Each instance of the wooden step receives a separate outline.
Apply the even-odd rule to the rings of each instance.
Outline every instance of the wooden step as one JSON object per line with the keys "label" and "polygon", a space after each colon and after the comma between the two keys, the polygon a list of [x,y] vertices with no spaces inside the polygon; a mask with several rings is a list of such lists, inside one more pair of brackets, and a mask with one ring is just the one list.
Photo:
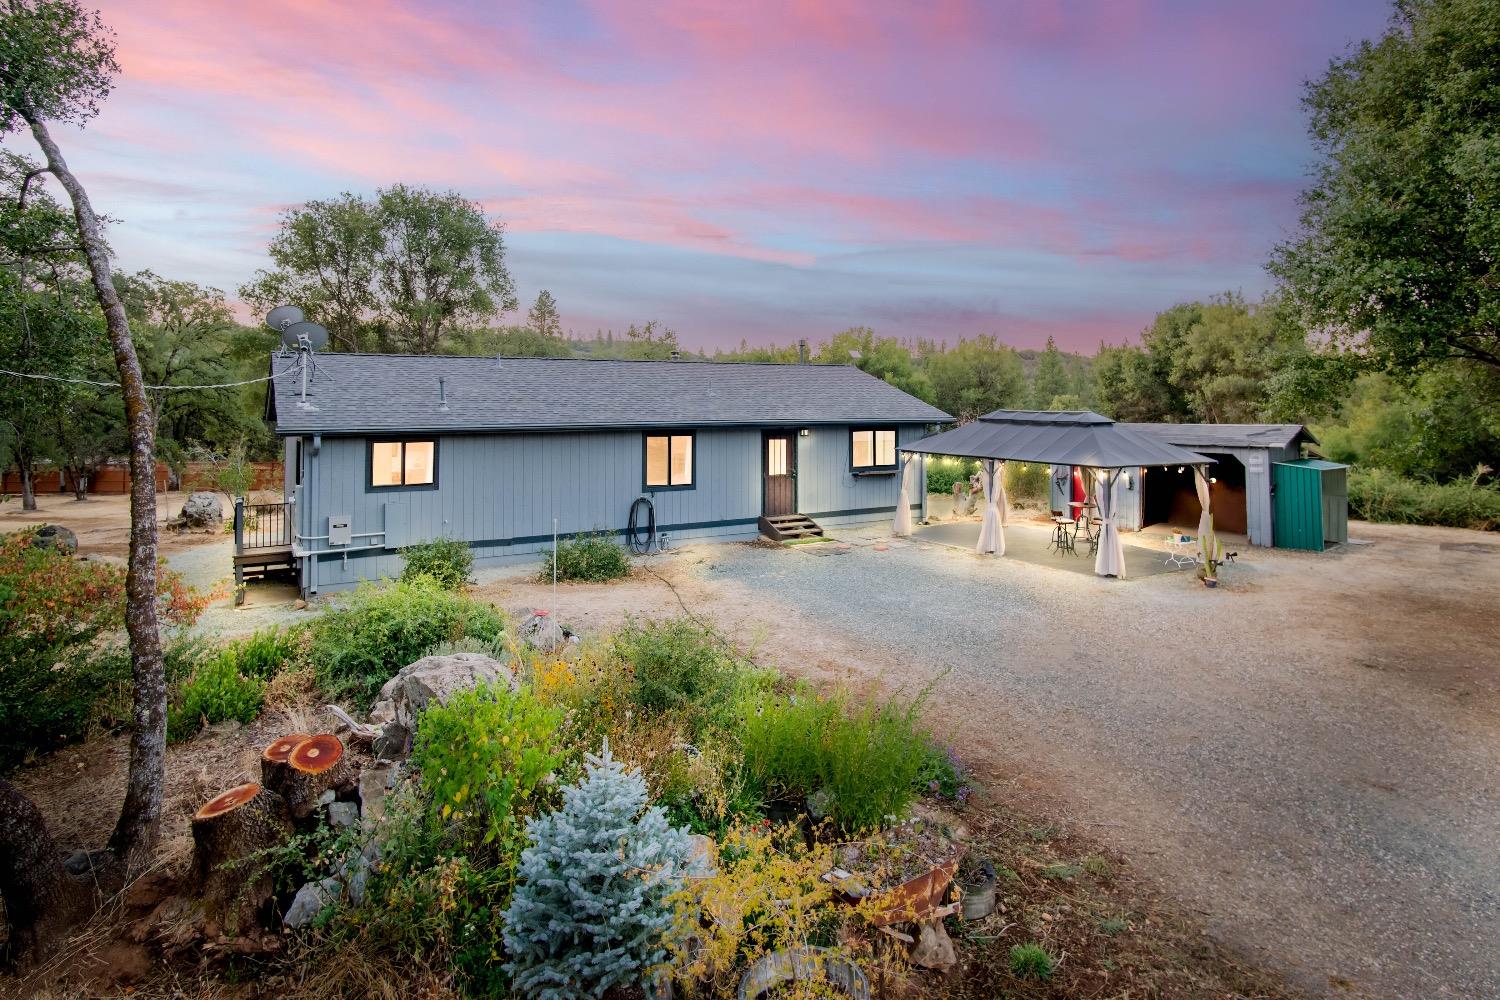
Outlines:
{"label": "wooden step", "polygon": [[780,541],[824,536],[824,530],[810,518],[801,514],[788,514],[790,515],[762,516],[759,520],[759,525],[763,535],[773,540]]}

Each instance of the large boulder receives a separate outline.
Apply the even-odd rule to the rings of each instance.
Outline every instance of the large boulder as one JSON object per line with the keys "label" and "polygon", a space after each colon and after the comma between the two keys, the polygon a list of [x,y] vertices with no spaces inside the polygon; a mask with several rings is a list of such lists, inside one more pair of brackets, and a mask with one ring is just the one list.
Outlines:
{"label": "large boulder", "polygon": [[198,491],[189,495],[183,505],[180,516],[182,521],[188,528],[205,528],[215,526],[223,522],[223,509],[219,496],[213,492]]}
{"label": "large boulder", "polygon": [[47,549],[56,548],[70,555],[77,552],[78,545],[75,533],[69,529],[60,525],[44,524],[34,530],[31,542],[32,546],[39,549]]}
{"label": "large boulder", "polygon": [[379,726],[393,721],[410,732],[415,732],[417,717],[430,702],[445,704],[456,692],[473,688],[483,683],[502,683],[513,691],[519,688],[519,682],[510,668],[501,662],[483,654],[465,652],[425,657],[403,668],[383,686],[377,700],[370,713],[371,722]]}

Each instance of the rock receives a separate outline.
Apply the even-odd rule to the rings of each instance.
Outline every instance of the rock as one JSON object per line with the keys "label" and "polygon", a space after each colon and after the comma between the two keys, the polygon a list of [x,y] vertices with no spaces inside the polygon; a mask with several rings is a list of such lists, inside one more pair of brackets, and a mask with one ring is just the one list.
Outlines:
{"label": "rock", "polygon": [[343,885],[338,878],[329,877],[318,881],[304,884],[295,895],[283,918],[283,925],[293,929],[299,929],[308,925],[324,909],[335,904],[341,899],[343,892]]}
{"label": "rock", "polygon": [[44,524],[39,527],[33,532],[31,543],[33,547],[40,549],[56,548],[70,555],[76,553],[78,548],[76,534],[69,529],[60,525]]}
{"label": "rock", "polygon": [[951,939],[939,919],[920,923],[917,941],[911,947],[909,957],[912,964],[925,968],[940,970],[950,969],[957,964],[957,956]]}
{"label": "rock", "polygon": [[553,652],[562,647],[567,641],[567,633],[562,627],[552,620],[550,613],[543,611],[535,611],[521,625],[518,630],[519,637],[530,646],[544,652]]}
{"label": "rock", "polygon": [[321,806],[331,805],[337,797],[336,789],[328,788],[323,791],[319,796],[316,803]]}
{"label": "rock", "polygon": [[327,815],[330,826],[338,830],[346,829],[357,824],[360,818],[359,807],[356,803],[343,801],[335,801],[327,804]]}
{"label": "rock", "polygon": [[387,760],[379,760],[363,768],[360,776],[358,790],[362,817],[367,825],[372,826],[378,823],[384,816],[386,795],[399,776],[399,765]]}
{"label": "rock", "polygon": [[831,815],[834,797],[832,791],[826,787],[819,789],[808,795],[806,801],[808,814],[813,818],[821,820]]}
{"label": "rock", "polygon": [[689,868],[700,866],[700,871],[706,875],[716,874],[717,868],[715,863],[716,851],[714,838],[701,834],[691,834],[688,839],[691,844],[687,859]]}
{"label": "rock", "polygon": [[78,850],[71,854],[63,863],[63,867],[70,875],[81,876],[105,869],[113,860],[112,854],[106,850],[98,850],[92,851]]}
{"label": "rock", "polygon": [[79,556],[80,561],[105,565],[124,570],[128,569],[128,560],[120,556],[97,553],[90,553]]}
{"label": "rock", "polygon": [[350,902],[354,906],[362,905],[364,901],[369,870],[369,863],[364,861],[354,866],[353,871],[349,874],[346,886]]}
{"label": "rock", "polygon": [[[519,682],[507,666],[488,656],[476,653],[454,653],[423,658],[403,668],[381,688],[376,708],[382,708],[381,702],[391,702],[392,718],[409,732],[415,731],[417,716],[432,700],[443,705],[455,692],[473,688],[482,683],[504,683],[513,691],[519,689]],[[377,755],[391,756],[376,749]]]}
{"label": "rock", "polygon": [[372,742],[372,751],[378,758],[399,759],[406,757],[410,751],[412,733],[408,727],[399,722],[392,720],[383,725],[379,734]]}
{"label": "rock", "polygon": [[221,502],[217,494],[206,491],[198,491],[189,495],[181,508],[180,518],[187,527],[201,528],[212,527],[223,522],[223,510]]}

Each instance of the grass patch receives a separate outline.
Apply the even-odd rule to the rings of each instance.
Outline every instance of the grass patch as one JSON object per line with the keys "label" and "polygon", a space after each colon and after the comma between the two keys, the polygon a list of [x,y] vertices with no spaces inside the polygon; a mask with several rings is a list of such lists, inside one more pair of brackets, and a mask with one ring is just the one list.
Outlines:
{"label": "grass patch", "polygon": [[1013,975],[1023,979],[1044,980],[1050,979],[1055,967],[1055,961],[1045,948],[1035,942],[1013,945],[1009,953],[1009,966]]}

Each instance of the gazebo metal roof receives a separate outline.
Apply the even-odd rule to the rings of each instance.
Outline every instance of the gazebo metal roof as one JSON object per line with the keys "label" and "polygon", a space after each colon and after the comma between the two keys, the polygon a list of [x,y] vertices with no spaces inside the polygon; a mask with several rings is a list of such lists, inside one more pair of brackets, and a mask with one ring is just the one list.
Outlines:
{"label": "gazebo metal roof", "polygon": [[1053,411],[995,410],[970,423],[902,446],[904,452],[1114,469],[1160,465],[1208,465],[1215,460],[1089,411]]}

